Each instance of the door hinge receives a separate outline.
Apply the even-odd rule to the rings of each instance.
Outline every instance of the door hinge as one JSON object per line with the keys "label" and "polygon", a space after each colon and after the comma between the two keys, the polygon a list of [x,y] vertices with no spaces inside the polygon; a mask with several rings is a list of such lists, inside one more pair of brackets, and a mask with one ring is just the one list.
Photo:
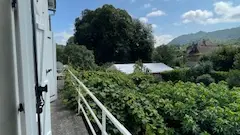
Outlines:
{"label": "door hinge", "polygon": [[12,8],[16,8],[17,0],[12,0]]}
{"label": "door hinge", "polygon": [[36,89],[36,113],[40,114],[41,113],[42,113],[44,105],[45,105],[45,102],[43,98],[43,92],[48,92],[48,87],[46,84],[44,87],[40,86],[37,86]]}
{"label": "door hinge", "polygon": [[24,112],[24,107],[22,103],[20,103],[18,109],[19,112]]}

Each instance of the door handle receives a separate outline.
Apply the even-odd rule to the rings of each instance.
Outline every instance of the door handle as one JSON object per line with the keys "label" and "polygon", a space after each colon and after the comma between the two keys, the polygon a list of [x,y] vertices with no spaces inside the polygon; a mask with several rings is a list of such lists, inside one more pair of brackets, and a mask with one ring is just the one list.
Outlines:
{"label": "door handle", "polygon": [[51,69],[47,69],[46,71],[46,75],[47,74],[53,70]]}

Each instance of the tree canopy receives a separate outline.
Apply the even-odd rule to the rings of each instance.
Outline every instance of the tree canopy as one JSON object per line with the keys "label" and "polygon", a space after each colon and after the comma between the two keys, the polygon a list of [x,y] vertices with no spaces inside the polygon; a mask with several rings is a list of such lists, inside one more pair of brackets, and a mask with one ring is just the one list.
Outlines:
{"label": "tree canopy", "polygon": [[67,43],[67,45],[71,45],[75,44],[74,40],[74,36],[71,36],[67,41],[66,45]]}
{"label": "tree canopy", "polygon": [[203,56],[202,61],[210,61],[214,64],[213,65],[214,70],[221,71],[229,71],[229,70],[234,68],[238,69],[239,68],[238,64],[239,62],[239,58],[240,48],[235,46],[224,46],[220,48],[219,49],[212,53],[208,56]]}
{"label": "tree canopy", "polygon": [[140,59],[144,62],[151,62],[151,55],[153,50],[154,40],[152,33],[152,29],[150,25],[143,24],[138,20],[133,19],[126,11],[107,4],[95,10],[89,10],[87,9],[82,12],[82,16],[77,18],[75,21],[75,27],[74,40],[76,44],[82,44],[86,46],[88,50],[93,50],[95,57],[96,63],[103,64],[107,62],[126,63],[130,62],[134,62]]}
{"label": "tree canopy", "polygon": [[64,55],[63,57],[64,53],[64,47],[66,46],[60,45],[56,45],[56,49],[57,61],[63,62],[63,59]]}
{"label": "tree canopy", "polygon": [[61,59],[60,61],[64,63],[62,64],[71,64],[73,67],[81,69],[91,69],[95,67],[95,62],[93,52],[89,50],[84,46],[80,45],[68,45],[64,48],[63,52],[63,56],[62,54]]}
{"label": "tree canopy", "polygon": [[162,62],[168,65],[172,65],[174,64],[174,60],[176,59],[178,51],[177,53],[177,51],[176,47],[168,45],[161,45],[163,46],[159,46],[154,50],[153,55],[153,61],[156,62]]}

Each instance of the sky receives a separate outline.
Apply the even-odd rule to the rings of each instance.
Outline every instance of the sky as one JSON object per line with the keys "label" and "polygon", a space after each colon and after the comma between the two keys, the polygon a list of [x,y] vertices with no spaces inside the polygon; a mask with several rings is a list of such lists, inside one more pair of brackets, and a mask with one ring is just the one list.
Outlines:
{"label": "sky", "polygon": [[153,33],[156,41],[155,46],[166,44],[174,38],[184,34],[195,33],[199,31],[203,31],[208,32],[223,29],[231,28],[240,26],[240,0],[175,0],[57,0],[57,10],[55,16],[52,17],[52,28],[54,32],[55,36],[56,42],[60,44],[66,44],[67,39],[73,35],[74,31],[74,22],[76,18],[81,16],[81,12],[86,9],[94,10],[99,7],[105,4],[111,4],[117,8],[125,9],[134,18],[138,19],[144,23],[151,24],[153,28]]}

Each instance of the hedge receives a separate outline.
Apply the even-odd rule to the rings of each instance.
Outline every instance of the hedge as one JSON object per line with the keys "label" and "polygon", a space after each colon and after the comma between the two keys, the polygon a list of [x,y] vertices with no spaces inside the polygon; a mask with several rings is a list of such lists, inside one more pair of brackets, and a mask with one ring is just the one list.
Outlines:
{"label": "hedge", "polygon": [[227,77],[228,79],[228,74],[230,73],[223,71],[214,71],[210,73],[211,77],[216,81],[214,82],[226,81]]}
{"label": "hedge", "polygon": [[174,69],[176,70],[168,71],[161,73],[161,76],[164,81],[168,81],[177,82],[181,80],[181,81],[185,82],[191,80],[192,77],[191,76],[189,69]]}
{"label": "hedge", "polygon": [[[119,73],[100,72],[86,71],[87,72],[75,73],[78,77],[107,108],[133,135],[203,135],[211,134],[215,135],[219,134],[224,135],[236,135],[240,134],[240,88],[236,88],[230,90],[225,82],[213,83],[208,86],[188,82],[186,83],[180,81],[176,83],[168,82],[161,82],[157,83],[151,82],[142,82],[139,84],[147,86],[138,87],[138,83],[134,83],[135,79],[131,79],[131,75],[126,75]],[[66,74],[66,85],[62,92],[63,96],[62,97],[65,104],[73,109],[76,109],[76,99],[77,95],[73,86],[69,82],[70,76]],[[113,127],[112,123],[107,122],[107,130],[110,135],[119,135],[120,133]],[[101,121],[101,110],[86,96],[85,98],[89,101],[91,106]],[[142,75],[138,76],[137,74],[132,78],[142,78]],[[90,117],[91,122],[96,126],[93,119]],[[184,71],[178,71],[182,73]]]}

